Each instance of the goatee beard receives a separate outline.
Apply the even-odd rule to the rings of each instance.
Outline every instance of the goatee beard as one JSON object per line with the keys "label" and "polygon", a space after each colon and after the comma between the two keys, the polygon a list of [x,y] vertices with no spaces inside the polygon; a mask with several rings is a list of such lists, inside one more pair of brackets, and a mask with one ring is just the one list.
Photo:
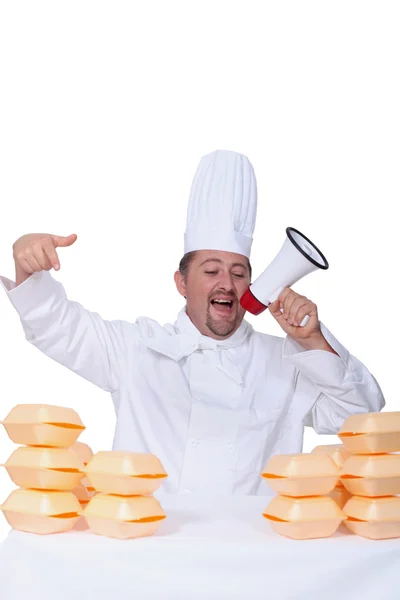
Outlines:
{"label": "goatee beard", "polygon": [[237,324],[237,320],[238,316],[237,315],[233,323],[215,321],[212,317],[209,308],[207,310],[206,324],[209,329],[213,334],[221,337],[225,337],[230,335],[235,329]]}

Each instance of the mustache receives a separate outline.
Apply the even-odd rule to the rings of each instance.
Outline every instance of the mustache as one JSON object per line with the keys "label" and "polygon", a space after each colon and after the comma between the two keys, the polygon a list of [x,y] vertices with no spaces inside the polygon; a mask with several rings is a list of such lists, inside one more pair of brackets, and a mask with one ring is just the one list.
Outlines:
{"label": "mustache", "polygon": [[221,290],[222,291],[212,293],[209,297],[210,302],[216,298],[220,298],[218,297],[222,296],[233,301],[238,300],[238,296],[235,293],[231,292],[225,292]]}

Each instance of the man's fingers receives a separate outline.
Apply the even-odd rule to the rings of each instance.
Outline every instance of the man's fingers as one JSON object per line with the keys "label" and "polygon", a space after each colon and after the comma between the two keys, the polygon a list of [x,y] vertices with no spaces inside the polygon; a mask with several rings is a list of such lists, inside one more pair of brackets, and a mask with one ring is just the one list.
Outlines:
{"label": "man's fingers", "polygon": [[31,268],[26,259],[23,258],[18,260],[18,263],[24,272],[32,274],[33,272],[32,268]]}
{"label": "man's fingers", "polygon": [[41,266],[40,266],[35,257],[32,253],[26,253],[25,258],[29,266],[32,270],[31,272],[37,272],[42,270]]}
{"label": "man's fingers", "polygon": [[300,307],[295,316],[293,321],[296,326],[296,324],[300,325],[300,324],[306,315],[311,316],[317,313],[317,308],[315,304],[310,301]]}
{"label": "man's fingers", "polygon": [[43,249],[51,265],[55,270],[59,270],[60,268],[60,262],[52,240],[48,239],[43,242]]}
{"label": "man's fingers", "polygon": [[297,313],[304,305],[308,305],[309,303],[308,299],[303,296],[299,296],[294,299],[294,300],[291,305],[288,317],[288,321],[291,325],[295,322]]}
{"label": "man's fingers", "polygon": [[42,270],[50,270],[51,268],[51,264],[43,249],[43,244],[39,242],[33,245],[33,253],[35,258],[39,264]]}
{"label": "man's fingers", "polygon": [[289,294],[288,292],[284,300],[283,305],[284,312],[283,313],[286,320],[290,319],[289,318],[292,305],[296,297],[294,292],[291,289]]}
{"label": "man's fingers", "polygon": [[75,242],[77,238],[77,234],[72,234],[68,236],[59,236],[53,235],[51,236],[55,247],[65,247],[70,246]]}
{"label": "man's fingers", "polygon": [[277,319],[282,317],[283,319],[283,315],[281,311],[280,312],[281,301],[278,299],[269,305],[269,310],[273,316]]}

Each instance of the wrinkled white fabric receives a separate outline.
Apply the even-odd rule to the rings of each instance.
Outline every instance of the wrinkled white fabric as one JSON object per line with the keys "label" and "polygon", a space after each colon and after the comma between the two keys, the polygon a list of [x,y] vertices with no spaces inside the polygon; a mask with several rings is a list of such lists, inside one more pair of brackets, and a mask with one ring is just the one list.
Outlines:
{"label": "wrinkled white fabric", "polygon": [[175,493],[187,491],[268,495],[270,489],[259,474],[271,455],[301,452],[305,424],[310,425],[319,433],[335,434],[349,414],[380,410],[384,404],[382,393],[376,381],[366,367],[346,350],[322,323],[322,334],[340,356],[320,350],[306,351],[290,337],[282,338],[256,332],[245,320],[233,336],[221,343],[200,334],[183,310],[175,323],[162,326],[148,318],[139,318],[134,324],[123,321],[107,321],[68,298],[62,285],[46,271],[34,274],[18,287],[4,276],[0,281],[19,315],[27,340],[48,356],[105,390],[111,392],[117,417],[113,449],[154,453],[161,459],[169,476],[164,485],[164,490]]}

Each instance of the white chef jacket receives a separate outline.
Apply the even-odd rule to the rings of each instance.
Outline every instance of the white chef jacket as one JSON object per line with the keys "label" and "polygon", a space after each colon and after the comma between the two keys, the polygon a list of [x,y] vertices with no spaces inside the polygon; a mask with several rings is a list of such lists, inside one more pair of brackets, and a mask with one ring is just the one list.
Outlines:
{"label": "white chef jacket", "polygon": [[113,449],[118,450],[154,453],[160,458],[169,476],[163,490],[175,493],[190,492],[231,493],[268,495],[272,492],[259,473],[273,454],[301,452],[305,425],[311,425],[318,433],[335,434],[350,414],[381,410],[385,403],[380,387],[365,366],[347,351],[321,322],[322,334],[339,355],[320,350],[305,351],[292,337],[281,338],[257,332],[244,320],[238,330],[226,340],[220,341],[201,335],[183,309],[174,323],[163,326],[148,318],[140,318],[134,323],[122,321],[107,321],[68,298],[62,284],[54,279],[49,272],[43,271],[32,275],[18,287],[5,277],[0,280],[21,319],[26,339],[45,354],[101,388],[111,393],[117,418]]}

